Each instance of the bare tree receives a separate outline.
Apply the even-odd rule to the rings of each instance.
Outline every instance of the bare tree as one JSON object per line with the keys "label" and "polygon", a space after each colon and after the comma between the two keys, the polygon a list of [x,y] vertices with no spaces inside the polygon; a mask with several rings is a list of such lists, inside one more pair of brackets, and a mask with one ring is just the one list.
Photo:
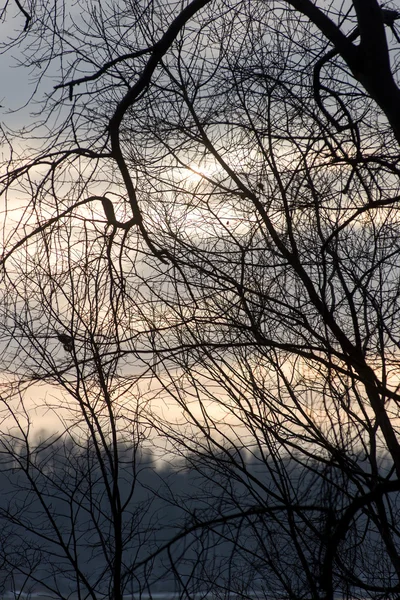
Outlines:
{"label": "bare tree", "polygon": [[[7,129],[3,134],[12,151],[3,180],[6,213],[3,256],[5,365],[18,390],[28,382],[50,379],[76,397],[76,385],[101,390],[106,412],[112,408],[110,386],[116,384],[121,400],[135,381],[137,395],[180,407],[179,424],[153,408],[151,425],[198,470],[200,491],[210,481],[201,510],[187,499],[188,518],[180,531],[131,568],[130,573],[164,554],[185,594],[208,588],[226,593],[278,595],[290,598],[398,597],[400,582],[399,531],[397,521],[400,463],[398,408],[399,328],[398,210],[399,188],[399,14],[393,5],[380,6],[375,0],[324,3],[299,0],[223,2],[196,0],[182,4],[128,2],[51,11],[39,2],[18,42],[28,67],[39,69],[39,85],[57,68],[57,77],[34,127],[42,143],[23,154]],[[74,376],[56,360],[48,372],[51,352],[38,341],[42,335],[64,345],[63,361],[75,368]],[[16,223],[12,209],[22,196],[26,205]],[[186,540],[194,551],[179,557],[178,546]],[[210,565],[210,558],[219,554],[223,543],[225,560]],[[114,376],[103,377],[104,361]],[[37,304],[38,289],[48,304]]]}
{"label": "bare tree", "polygon": [[[2,492],[0,507],[0,520],[3,537],[0,549],[4,588],[19,589],[18,594],[44,590],[61,599],[77,593],[78,597],[121,599],[124,593],[142,592],[150,585],[151,564],[130,577],[131,568],[153,547],[157,515],[150,508],[155,496],[143,488],[146,471],[154,468],[151,452],[146,442],[151,430],[144,391],[138,389],[138,374],[121,375],[122,362],[115,359],[113,348],[118,342],[118,332],[122,325],[110,308],[108,285],[104,285],[104,276],[108,281],[107,238],[86,230],[86,243],[91,238],[92,250],[105,255],[103,271],[94,272],[90,254],[71,228],[57,224],[50,235],[41,239],[33,253],[5,273],[2,308],[2,381],[0,405],[1,423],[0,445]],[[21,280],[21,267],[25,274]]]}

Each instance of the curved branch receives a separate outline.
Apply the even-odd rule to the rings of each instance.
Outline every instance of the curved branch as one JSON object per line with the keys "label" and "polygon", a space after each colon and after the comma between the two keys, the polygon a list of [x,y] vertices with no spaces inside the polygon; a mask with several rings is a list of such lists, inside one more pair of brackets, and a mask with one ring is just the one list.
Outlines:
{"label": "curved branch", "polygon": [[136,83],[125,95],[119,103],[112,117],[109,122],[109,126],[112,154],[117,164],[123,178],[128,195],[134,219],[136,220],[143,237],[147,245],[153,254],[165,262],[166,261],[161,257],[167,253],[157,250],[146,230],[143,224],[143,220],[136,195],[136,191],[134,186],[121,148],[120,139],[120,125],[127,111],[135,102],[148,86],[151,80],[152,75],[165,54],[169,49],[179,33],[188,21],[202,8],[212,0],[193,0],[173,21],[159,41],[154,45],[152,53],[139,79]]}
{"label": "curved branch", "polygon": [[329,508],[313,505],[306,506],[290,504],[282,504],[284,505],[270,507],[257,505],[248,509],[225,515],[205,521],[198,521],[194,515],[195,523],[185,527],[178,533],[148,556],[135,564],[131,570],[133,572],[144,566],[153,560],[162,553],[169,550],[175,544],[194,532],[204,530],[208,530],[216,526],[226,524],[235,520],[261,515],[285,511],[289,511],[292,513],[314,512],[316,511],[325,512],[329,511]]}
{"label": "curved branch", "polygon": [[349,505],[341,519],[338,521],[333,534],[328,542],[324,560],[322,565],[321,574],[321,587],[325,587],[329,598],[329,593],[333,591],[327,587],[331,581],[331,577],[333,562],[337,553],[339,544],[344,538],[348,530],[350,524],[357,512],[367,505],[372,503],[387,493],[400,491],[400,480],[394,480],[381,483],[376,486],[374,490],[362,496],[355,498],[353,502]]}
{"label": "curved branch", "polygon": [[94,74],[83,77],[77,79],[73,79],[64,83],[59,84],[53,87],[57,89],[68,87],[73,89],[73,86],[88,82],[93,81],[101,77],[109,69],[119,63],[124,62],[127,60],[137,58],[145,54],[151,53],[155,47],[151,45],[151,47],[135,52],[125,54],[118,57],[106,63]]}
{"label": "curved branch", "polygon": [[24,9],[19,0],[15,0],[15,2],[17,6],[20,11],[24,15],[25,19],[24,31],[25,33],[28,29],[30,22],[32,18],[30,14]]}
{"label": "curved branch", "polygon": [[325,251],[328,247],[333,238],[335,237],[344,229],[356,218],[365,212],[393,204],[400,201],[400,195],[398,197],[375,201],[375,202],[366,204],[361,207],[356,209],[353,214],[349,217],[340,225],[327,237],[322,246],[321,251]]}
{"label": "curved branch", "polygon": [[[15,251],[26,243],[29,239],[42,232],[62,218],[70,213],[77,208],[90,202],[98,200],[102,202],[103,206],[105,201],[110,203],[110,200],[103,196],[91,196],[83,200],[77,202],[72,206],[44,223],[36,228],[20,240],[6,253],[0,258],[0,266],[4,264]],[[113,224],[117,227],[127,230],[137,223],[134,218],[125,223],[121,223],[115,220]]]}
{"label": "curved branch", "polygon": [[394,80],[391,70],[387,42],[384,27],[385,22],[390,25],[376,0],[354,0],[354,5],[357,15],[360,38],[360,46],[355,46],[341,31],[330,18],[310,0],[286,0],[288,4],[309,18],[321,32],[333,45],[337,52],[347,64],[356,80],[360,82],[371,97],[385,114],[393,130],[395,136],[400,145],[400,113],[398,109],[400,102],[400,90]]}
{"label": "curved branch", "polygon": [[[321,98],[320,92],[322,89],[331,93],[331,90],[321,85],[320,78],[320,74],[323,67],[327,62],[339,54],[338,50],[334,48],[321,57],[315,64],[313,70],[313,76],[314,98],[318,106],[326,117],[335,127],[339,131],[343,131],[349,127],[347,126],[341,126],[339,122],[333,117],[325,107]],[[347,39],[352,42],[359,36],[359,30],[357,27],[348,37]]]}

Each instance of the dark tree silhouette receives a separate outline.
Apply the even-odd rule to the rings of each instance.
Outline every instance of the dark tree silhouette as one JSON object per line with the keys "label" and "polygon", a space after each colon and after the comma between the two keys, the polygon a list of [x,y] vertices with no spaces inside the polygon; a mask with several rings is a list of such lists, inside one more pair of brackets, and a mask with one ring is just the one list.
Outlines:
{"label": "dark tree silhouette", "polygon": [[[399,503],[400,480],[399,397],[399,201],[400,115],[398,6],[373,0],[317,2],[309,0],[152,2],[64,5],[61,13],[39,0],[33,9],[22,8],[20,33],[7,45],[21,52],[21,62],[36,75],[36,99],[50,79],[53,86],[44,97],[39,116],[16,137],[4,124],[3,133],[8,153],[1,178],[4,203],[1,324],[5,433],[8,418],[17,419],[20,439],[30,418],[32,391],[49,384],[76,418],[73,425],[63,415],[62,432],[79,427],[88,440],[101,434],[101,447],[118,473],[118,442],[132,427],[199,475],[184,495],[170,490],[169,501],[186,511],[180,529],[147,547],[148,552],[125,569],[121,537],[116,560],[129,585],[157,559],[175,576],[178,592],[190,597],[197,592],[297,599],[397,598],[400,590]],[[67,354],[55,346],[54,330],[69,337]],[[122,574],[110,593],[119,599],[123,593]],[[109,498],[119,520],[115,491],[111,484]]]}

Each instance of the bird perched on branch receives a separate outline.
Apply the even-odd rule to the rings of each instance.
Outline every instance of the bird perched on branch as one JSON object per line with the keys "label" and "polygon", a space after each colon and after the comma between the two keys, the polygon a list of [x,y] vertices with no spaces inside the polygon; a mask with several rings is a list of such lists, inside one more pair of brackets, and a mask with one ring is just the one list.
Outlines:
{"label": "bird perched on branch", "polygon": [[102,197],[101,201],[102,203],[105,215],[109,224],[116,225],[117,225],[117,222],[112,202],[106,197]]}
{"label": "bird perched on branch", "polygon": [[57,337],[59,341],[63,344],[64,350],[68,352],[72,352],[73,350],[73,338],[70,336],[66,334],[62,333],[57,333]]}

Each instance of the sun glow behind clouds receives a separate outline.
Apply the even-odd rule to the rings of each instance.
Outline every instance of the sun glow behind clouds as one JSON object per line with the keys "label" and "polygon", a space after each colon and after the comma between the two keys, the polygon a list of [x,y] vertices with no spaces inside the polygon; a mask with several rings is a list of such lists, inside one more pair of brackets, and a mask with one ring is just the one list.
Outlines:
{"label": "sun glow behind clouds", "polygon": [[213,180],[218,173],[222,170],[216,163],[212,164],[210,163],[205,166],[201,166],[195,163],[192,163],[185,168],[182,173],[184,177],[186,176],[187,181],[191,183],[198,183],[205,179],[208,180]]}

